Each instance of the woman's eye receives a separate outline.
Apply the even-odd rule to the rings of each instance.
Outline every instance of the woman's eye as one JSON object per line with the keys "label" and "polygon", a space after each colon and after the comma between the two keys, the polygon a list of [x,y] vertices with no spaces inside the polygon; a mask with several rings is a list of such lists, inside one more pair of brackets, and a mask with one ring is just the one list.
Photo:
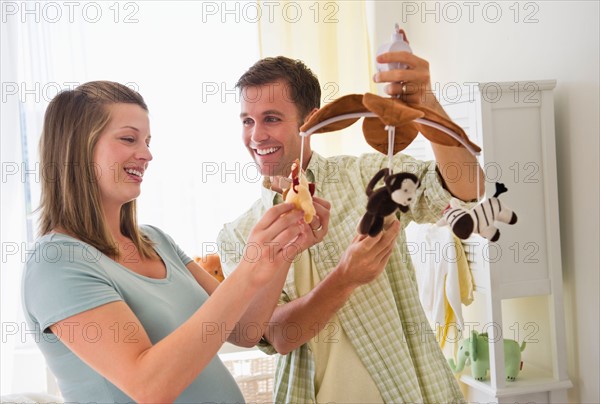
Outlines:
{"label": "woman's eye", "polygon": [[136,140],[134,138],[130,137],[125,137],[121,138],[121,139],[129,143],[132,143]]}

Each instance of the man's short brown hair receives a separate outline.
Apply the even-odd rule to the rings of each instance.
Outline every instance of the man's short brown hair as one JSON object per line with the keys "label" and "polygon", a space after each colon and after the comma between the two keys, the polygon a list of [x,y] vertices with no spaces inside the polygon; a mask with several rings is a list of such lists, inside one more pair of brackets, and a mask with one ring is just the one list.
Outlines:
{"label": "man's short brown hair", "polygon": [[303,120],[314,108],[320,108],[321,91],[318,79],[314,73],[300,60],[295,60],[282,56],[276,57],[269,57],[259,60],[242,75],[235,86],[241,91],[248,87],[261,86],[283,80],[289,84],[289,92],[291,100],[297,107],[300,116]]}

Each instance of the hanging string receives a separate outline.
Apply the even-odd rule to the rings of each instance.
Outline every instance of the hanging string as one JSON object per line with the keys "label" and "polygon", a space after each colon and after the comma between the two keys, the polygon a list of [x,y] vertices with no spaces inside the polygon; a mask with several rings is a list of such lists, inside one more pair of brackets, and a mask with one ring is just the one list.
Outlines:
{"label": "hanging string", "polygon": [[484,196],[480,196],[480,171],[480,167],[478,155],[475,155],[476,163],[477,161],[476,168],[476,199],[478,203],[482,201],[485,197],[485,194]]}
{"label": "hanging string", "polygon": [[393,173],[393,158],[394,154],[395,134],[395,126],[386,125],[385,128],[388,132],[388,171],[389,169],[388,175],[392,175]]}
{"label": "hanging string", "polygon": [[[303,145],[304,137],[309,136],[317,130],[330,124],[341,120],[357,118],[379,118],[379,116],[372,112],[357,112],[339,115],[329,118],[312,127],[304,132],[300,132],[299,134],[302,138],[302,144],[301,159],[303,154]],[[468,150],[471,155],[475,157],[479,164],[479,159],[480,153],[476,150],[456,133],[442,125],[423,118],[418,118],[413,121],[438,129],[448,135],[457,141]],[[386,126],[386,130],[388,130],[388,165],[391,175],[393,150],[394,141],[389,139],[394,139],[395,135],[395,127],[391,126]],[[477,202],[481,202],[485,196],[480,197],[480,172],[479,167],[477,167],[476,174],[476,196]],[[389,127],[393,128],[391,131]]]}
{"label": "hanging string", "polygon": [[305,138],[308,135],[302,132],[300,132],[301,140],[300,162],[300,172],[302,172],[303,168],[302,166],[303,164],[304,146]]}

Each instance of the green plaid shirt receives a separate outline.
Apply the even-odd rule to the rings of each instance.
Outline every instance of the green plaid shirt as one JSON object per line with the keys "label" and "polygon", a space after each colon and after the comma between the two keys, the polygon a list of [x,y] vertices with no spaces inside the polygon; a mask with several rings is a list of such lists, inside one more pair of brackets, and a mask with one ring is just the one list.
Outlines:
{"label": "green plaid shirt", "polygon": [[[389,403],[447,403],[464,401],[455,378],[447,364],[420,304],[414,270],[406,245],[405,235],[403,231],[397,240],[397,245],[384,272],[372,282],[356,289],[349,299],[337,313],[343,328],[380,391],[382,398]],[[325,158],[313,152],[307,171],[308,180],[316,183],[316,195],[332,202],[329,232],[322,242],[308,250],[321,280],[325,278],[335,266],[356,233],[357,225],[365,211],[367,200],[365,190],[368,183],[378,170],[387,166],[387,157],[382,154],[366,154],[359,157],[341,156]],[[420,223],[438,221],[451,196],[442,186],[434,161],[422,162],[398,153],[394,158],[394,172],[406,171],[416,174],[421,183],[410,211],[399,216],[404,228],[412,219]],[[307,343],[292,352],[279,358],[275,377],[274,400],[278,403],[315,403],[314,362]],[[281,195],[262,187],[262,197],[245,213],[233,222],[226,224],[219,234],[218,241],[224,271],[227,276],[237,265],[251,229],[266,210],[281,201]],[[298,298],[292,265],[280,298],[280,305]],[[276,353],[270,345],[262,345],[261,349],[270,354]]]}

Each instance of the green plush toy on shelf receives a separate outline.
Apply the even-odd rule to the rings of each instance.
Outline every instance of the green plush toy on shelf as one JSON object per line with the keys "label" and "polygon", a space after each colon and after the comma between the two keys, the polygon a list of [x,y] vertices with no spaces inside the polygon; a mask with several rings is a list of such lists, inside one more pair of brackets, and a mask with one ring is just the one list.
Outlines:
{"label": "green plush toy on shelf", "polygon": [[[489,341],[487,333],[478,334],[477,331],[471,331],[471,337],[460,342],[457,357],[457,365],[453,359],[448,359],[449,366],[455,374],[462,371],[465,365],[470,365],[473,378],[477,380],[484,380],[490,367],[489,356]],[[517,341],[508,339],[504,339],[505,372],[507,381],[515,381],[518,374],[522,367],[521,354],[526,345],[525,340],[520,347]]]}

